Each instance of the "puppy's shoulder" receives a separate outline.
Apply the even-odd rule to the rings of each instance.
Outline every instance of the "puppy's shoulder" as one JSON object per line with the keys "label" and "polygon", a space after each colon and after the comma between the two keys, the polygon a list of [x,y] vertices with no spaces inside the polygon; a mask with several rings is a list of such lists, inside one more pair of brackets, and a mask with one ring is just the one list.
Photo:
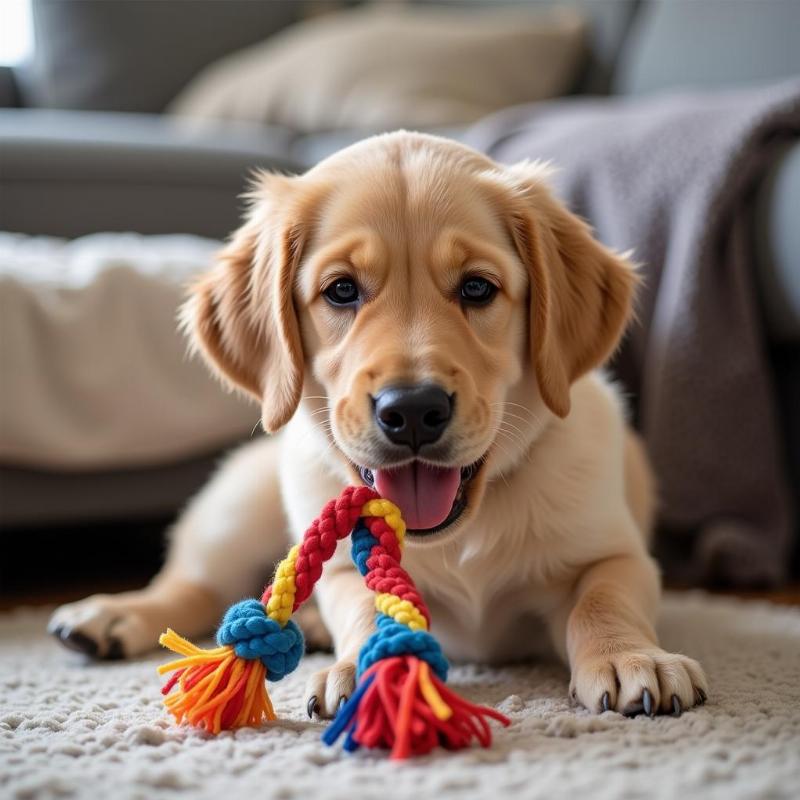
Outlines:
{"label": "puppy's shoulder", "polygon": [[528,517],[549,541],[552,555],[557,551],[564,563],[579,563],[638,546],[639,536],[630,516],[625,495],[625,462],[626,416],[622,394],[617,386],[601,373],[595,372],[583,377],[573,385],[571,396],[572,406],[567,418],[554,420],[532,448],[531,457],[518,476],[519,484],[525,490],[518,493],[528,504]]}
{"label": "puppy's shoulder", "polygon": [[589,426],[601,436],[624,436],[629,416],[628,410],[621,384],[611,379],[604,370],[594,370],[575,382],[572,389],[572,411],[569,417],[577,427]]}

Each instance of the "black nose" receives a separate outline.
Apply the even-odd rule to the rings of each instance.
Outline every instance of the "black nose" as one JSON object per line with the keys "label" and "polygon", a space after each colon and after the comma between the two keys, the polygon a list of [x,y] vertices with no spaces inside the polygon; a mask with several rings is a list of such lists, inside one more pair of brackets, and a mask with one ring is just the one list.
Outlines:
{"label": "black nose", "polygon": [[407,445],[416,453],[422,445],[435,442],[439,439],[449,423],[452,412],[452,398],[441,388],[431,383],[407,387],[389,387],[381,391],[374,399],[374,413],[378,425],[393,443]]}

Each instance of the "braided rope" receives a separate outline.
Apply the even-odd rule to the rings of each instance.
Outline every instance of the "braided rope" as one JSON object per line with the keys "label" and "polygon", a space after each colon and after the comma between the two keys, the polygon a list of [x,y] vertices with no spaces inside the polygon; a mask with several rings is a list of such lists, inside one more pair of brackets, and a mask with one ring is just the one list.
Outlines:
{"label": "braided rope", "polygon": [[[409,653],[424,659],[443,680],[448,668],[437,641],[427,633],[431,617],[410,576],[399,564],[406,530],[399,508],[367,487],[347,487],[336,499],[328,502],[306,531],[300,544],[293,546],[276,568],[273,581],[266,587],[260,600],[244,600],[229,607],[217,632],[218,649],[201,652],[170,629],[158,640],[185,657],[159,667],[159,673],[178,671],[165,688],[165,695],[177,680],[183,693],[167,697],[165,702],[179,721],[183,717],[217,731],[223,723],[221,694],[225,699],[242,680],[242,667],[234,662],[233,657],[261,662],[257,669],[247,671],[247,686],[259,676],[275,682],[296,669],[305,648],[302,633],[290,617],[311,594],[322,573],[324,563],[332,557],[340,540],[352,534],[352,556],[369,589],[376,593],[376,633],[367,641],[359,659],[359,675],[381,658]],[[243,708],[236,719],[262,711],[269,720],[275,716],[265,691],[254,700],[254,708]],[[205,652],[227,667],[220,675],[207,667]],[[192,700],[182,696],[193,690],[200,695]],[[219,680],[223,680],[224,691],[218,692]]]}
{"label": "braided rope", "polygon": [[[354,558],[368,588],[376,594],[376,611],[415,631],[426,631],[430,624],[430,615],[410,576],[400,565],[400,561],[406,528],[399,509],[390,501],[380,498],[375,491],[366,487],[347,487],[337,499],[328,503],[306,531],[300,544],[293,547],[277,567],[273,581],[265,590],[261,599],[268,617],[283,625],[287,623],[294,611],[309,597],[322,574],[323,564],[333,556],[338,541],[351,535],[360,518],[369,534],[369,540],[353,538]],[[355,556],[365,548],[369,548],[361,562]]]}
{"label": "braided rope", "polygon": [[[347,487],[336,499],[328,502],[320,514],[311,524],[304,534],[302,542],[291,549],[284,560],[277,567],[274,581],[266,587],[261,599],[270,617],[275,619],[288,618],[311,594],[315,585],[321,576],[324,562],[333,557],[338,541],[349,536],[368,502],[379,497],[375,491],[366,487]],[[284,612],[286,608],[291,608],[289,615]],[[398,517],[400,512],[394,507]]]}
{"label": "braided rope", "polygon": [[[363,646],[357,662],[358,686],[323,737],[330,744],[346,730],[345,749],[388,746],[396,759],[428,751],[442,741],[449,747],[464,747],[475,737],[485,746],[491,738],[485,716],[508,725],[508,720],[496,711],[472,705],[444,687],[449,666],[436,639],[430,633],[430,613],[410,576],[400,564],[406,529],[399,508],[368,487],[347,487],[336,500],[330,501],[276,568],[273,581],[266,587],[260,600],[245,600],[229,607],[217,632],[217,649],[202,651],[169,629],[158,641],[184,657],[159,667],[159,673],[175,672],[163,689],[166,705],[178,721],[185,719],[216,734],[224,728],[259,724],[262,719],[275,719],[275,713],[266,691],[265,680],[278,681],[297,667],[304,649],[303,634],[290,617],[311,594],[339,541],[351,535],[351,556],[366,585],[375,595],[376,629]],[[180,692],[168,694],[177,683]]]}

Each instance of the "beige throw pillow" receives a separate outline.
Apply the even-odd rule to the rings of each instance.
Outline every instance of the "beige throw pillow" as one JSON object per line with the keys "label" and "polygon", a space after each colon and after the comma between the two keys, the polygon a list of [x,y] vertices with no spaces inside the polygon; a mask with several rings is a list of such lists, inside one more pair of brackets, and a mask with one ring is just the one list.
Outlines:
{"label": "beige throw pillow", "polygon": [[204,69],[173,101],[169,110],[176,114],[211,119],[225,119],[280,124],[305,132],[350,128],[431,127],[466,123],[505,106],[556,96],[572,89],[584,54],[585,23],[576,11],[561,9],[530,14],[514,10],[467,10],[412,8],[394,5],[344,11],[301,23],[259,44],[232,54]]}

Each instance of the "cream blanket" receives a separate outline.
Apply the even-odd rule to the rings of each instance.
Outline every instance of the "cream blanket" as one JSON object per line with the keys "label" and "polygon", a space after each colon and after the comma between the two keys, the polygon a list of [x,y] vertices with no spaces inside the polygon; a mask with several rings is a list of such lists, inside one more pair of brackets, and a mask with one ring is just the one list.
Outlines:
{"label": "cream blanket", "polygon": [[258,408],[224,391],[197,359],[187,359],[185,338],[177,332],[175,315],[187,280],[208,267],[219,242],[181,235],[144,237],[136,234],[98,234],[71,241],[0,233],[0,462],[44,468],[99,469],[165,463],[213,449],[248,435],[260,418]]}

